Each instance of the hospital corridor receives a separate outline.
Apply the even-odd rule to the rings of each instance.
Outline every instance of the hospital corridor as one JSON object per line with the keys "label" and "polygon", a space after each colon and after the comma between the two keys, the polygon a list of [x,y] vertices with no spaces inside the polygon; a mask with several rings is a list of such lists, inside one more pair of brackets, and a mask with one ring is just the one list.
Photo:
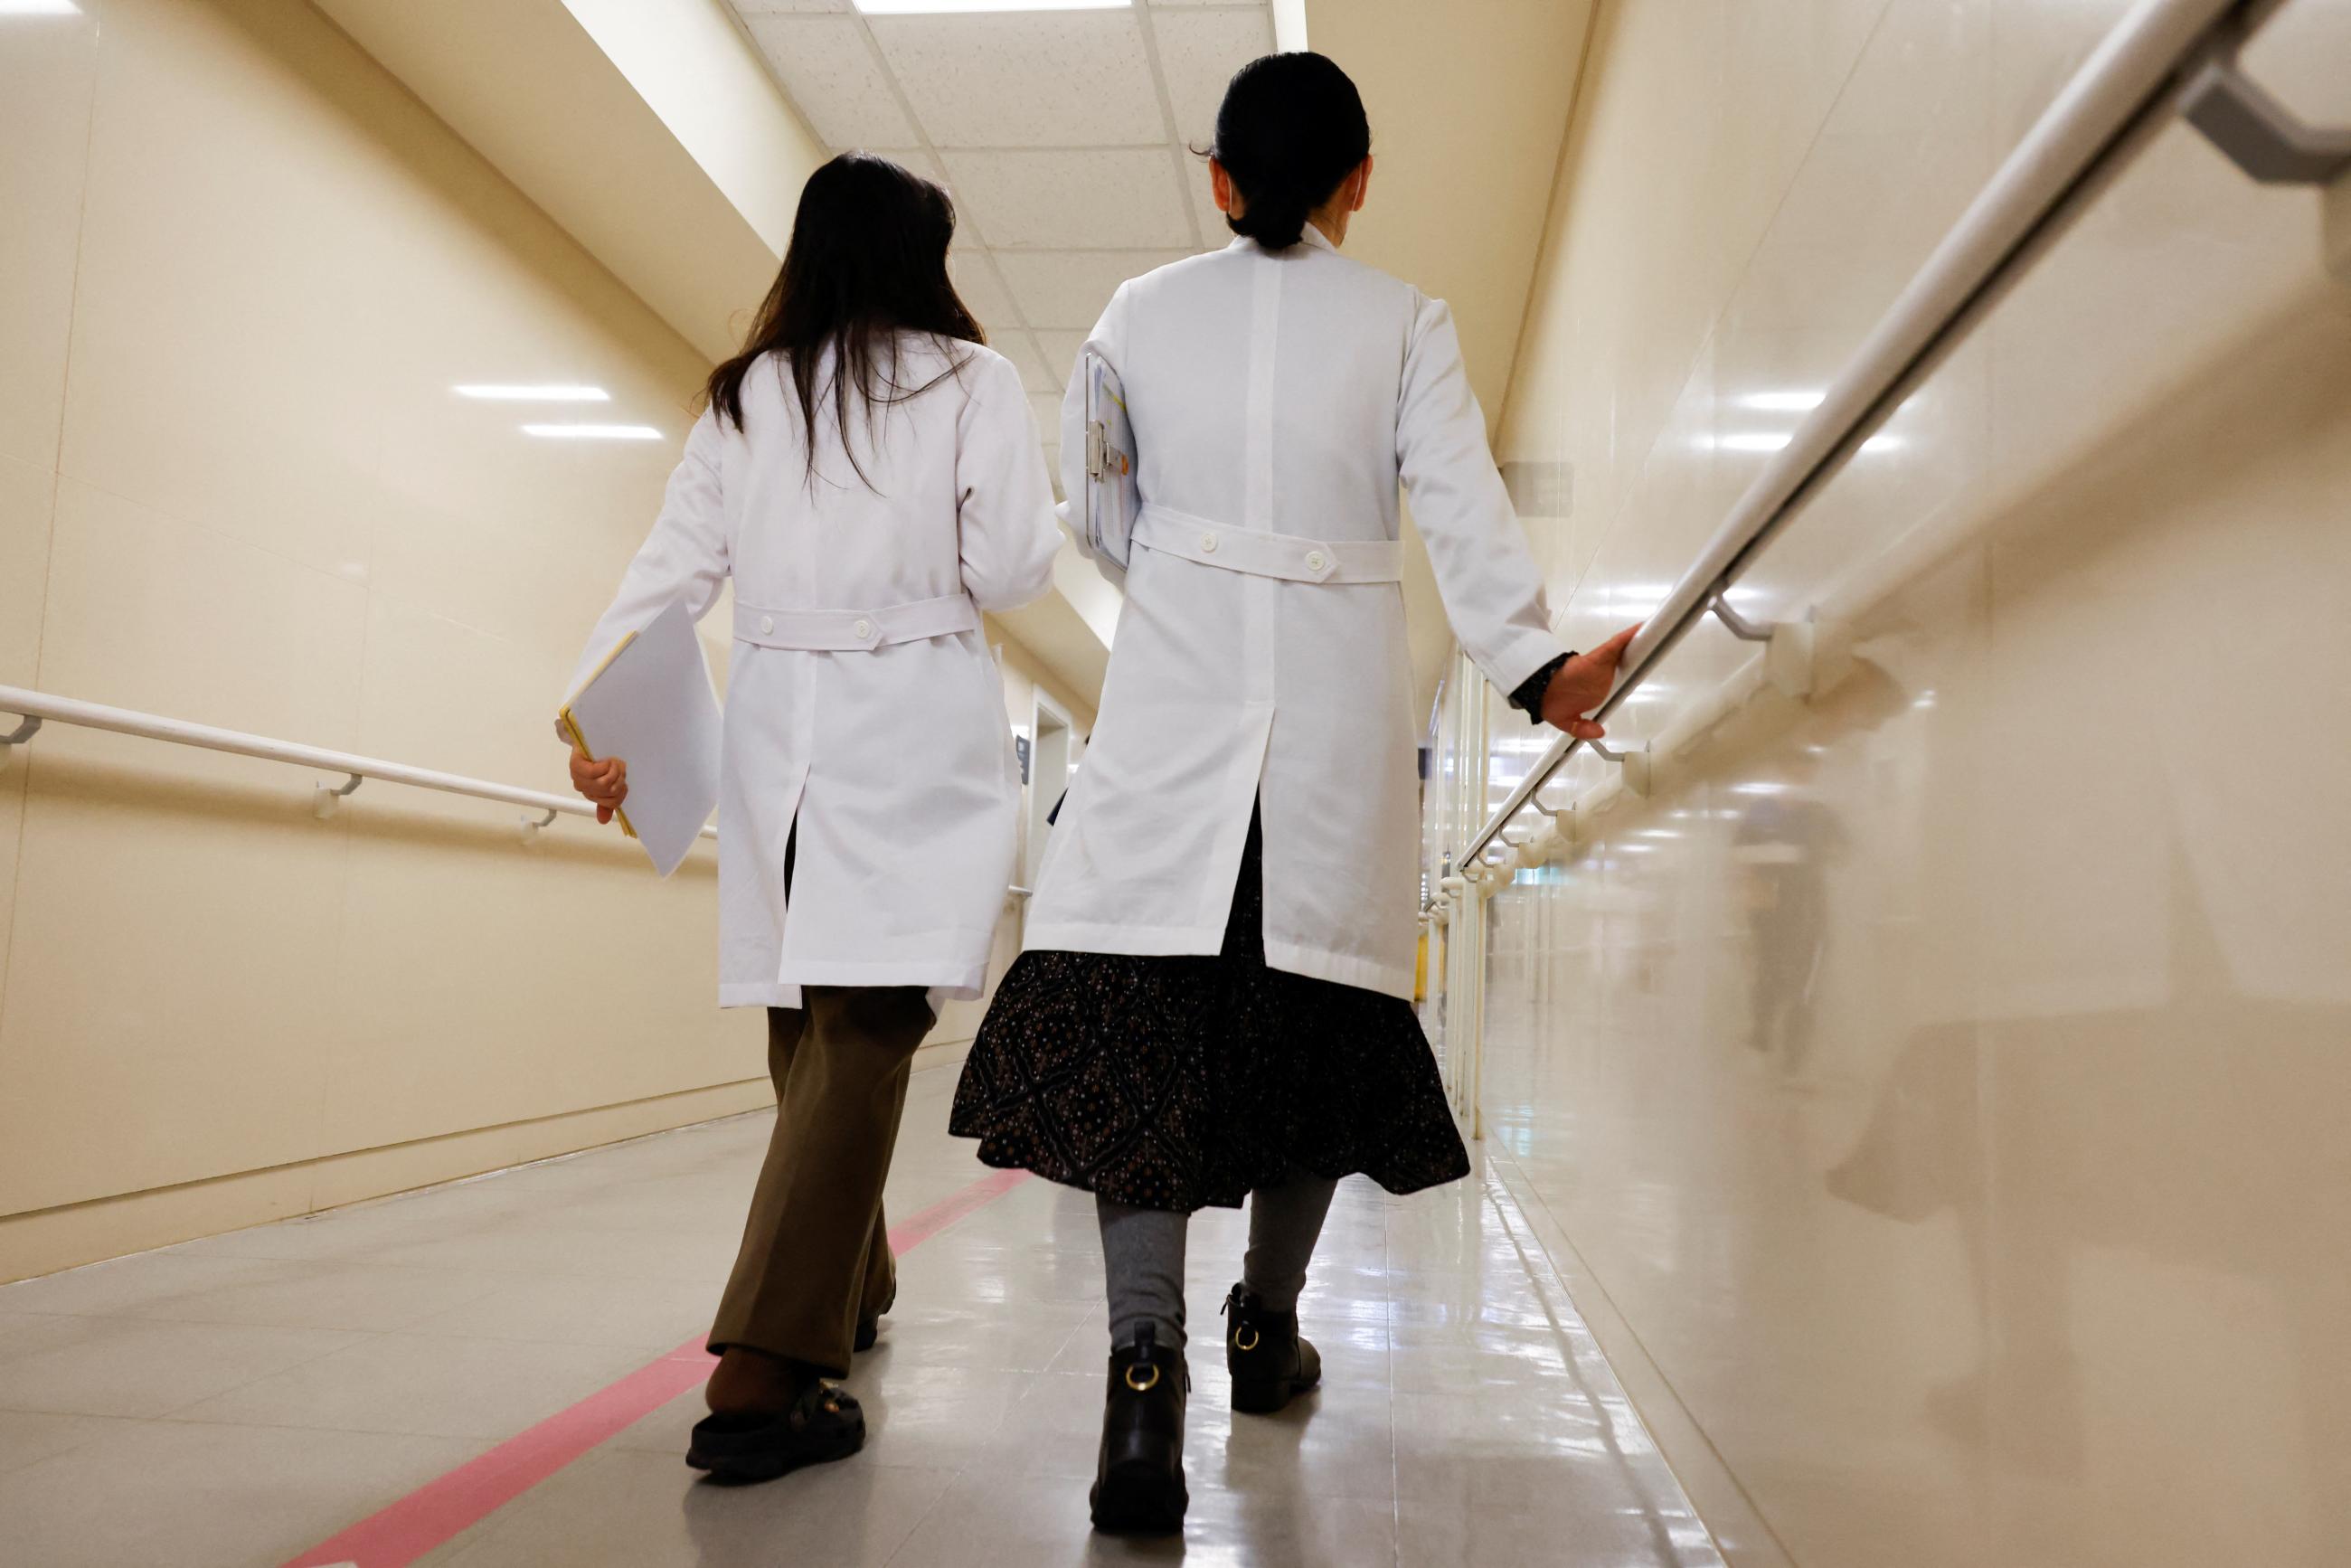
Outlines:
{"label": "hospital corridor", "polygon": [[1014,1568],[1178,1562],[1220,1568],[2318,1568],[2351,1563],[2351,0],[0,0],[0,1568]]}

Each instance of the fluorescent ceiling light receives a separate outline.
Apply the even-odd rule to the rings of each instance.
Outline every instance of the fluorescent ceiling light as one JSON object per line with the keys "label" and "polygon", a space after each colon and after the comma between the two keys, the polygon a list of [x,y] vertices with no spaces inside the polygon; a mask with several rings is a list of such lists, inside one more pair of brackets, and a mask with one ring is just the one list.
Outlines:
{"label": "fluorescent ceiling light", "polygon": [[1817,390],[1784,390],[1753,393],[1743,396],[1737,400],[1741,406],[1759,410],[1797,412],[1810,411],[1824,402],[1824,392]]}
{"label": "fluorescent ceiling light", "polygon": [[544,438],[604,440],[660,440],[664,434],[654,426],[636,424],[547,423],[528,423],[520,427],[525,434]]}
{"label": "fluorescent ceiling light", "polygon": [[856,9],[863,14],[883,16],[1040,11],[1131,9],[1132,0],[854,0]]}
{"label": "fluorescent ceiling light", "polygon": [[1752,796],[1776,796],[1786,792],[1788,787],[1783,783],[1772,781],[1757,781],[1736,785],[1731,788],[1731,793]]}
{"label": "fluorescent ceiling light", "polygon": [[610,401],[610,393],[602,387],[582,384],[556,383],[543,384],[459,384],[452,389],[460,396],[474,400],[571,402],[601,402]]}
{"label": "fluorescent ceiling light", "polygon": [[71,0],[0,0],[0,16],[61,16],[81,15],[80,7]]}

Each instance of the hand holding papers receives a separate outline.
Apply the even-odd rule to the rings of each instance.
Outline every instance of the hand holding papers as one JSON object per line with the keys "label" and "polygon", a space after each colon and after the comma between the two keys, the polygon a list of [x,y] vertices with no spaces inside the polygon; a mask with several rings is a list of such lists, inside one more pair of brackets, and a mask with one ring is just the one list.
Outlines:
{"label": "hand holding papers", "polygon": [[693,624],[682,603],[674,602],[642,631],[626,637],[560,712],[561,725],[580,749],[592,758],[619,758],[627,767],[627,802],[619,813],[622,826],[642,842],[660,875],[668,876],[690,852],[718,802],[721,716]]}

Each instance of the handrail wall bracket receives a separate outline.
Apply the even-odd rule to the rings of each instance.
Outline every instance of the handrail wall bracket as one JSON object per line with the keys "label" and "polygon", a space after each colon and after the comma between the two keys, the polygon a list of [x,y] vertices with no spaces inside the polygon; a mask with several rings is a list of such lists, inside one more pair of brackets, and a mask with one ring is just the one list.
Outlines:
{"label": "handrail wall bracket", "polygon": [[2315,128],[2305,125],[2293,110],[2244,72],[2231,47],[2210,59],[2190,77],[2179,100],[2180,114],[2247,176],[2261,183],[2328,186],[2351,177],[2351,128]]}
{"label": "handrail wall bracket", "polygon": [[1555,846],[1562,850],[1572,849],[1582,841],[1582,822],[1577,803],[1573,801],[1556,809],[1545,805],[1539,795],[1530,797],[1530,807],[1547,820],[1551,837]]}
{"label": "handrail wall bracket", "polygon": [[334,817],[341,801],[355,792],[365,780],[362,775],[351,772],[341,786],[331,788],[322,783],[314,782],[313,798],[313,812],[321,821]]}
{"label": "handrail wall bracket", "polygon": [[1623,769],[1622,778],[1625,789],[1636,796],[1646,799],[1651,795],[1654,783],[1653,756],[1648,749],[1612,748],[1603,741],[1593,740],[1585,743],[1588,749],[1603,759],[1619,764]]}
{"label": "handrail wall bracket", "polygon": [[20,724],[9,734],[0,737],[0,768],[5,768],[16,747],[28,743],[44,725],[40,716],[25,716]]}
{"label": "handrail wall bracket", "polygon": [[1810,696],[1816,688],[1815,625],[1810,621],[1760,623],[1749,621],[1729,604],[1728,587],[1714,591],[1708,607],[1729,632],[1740,640],[1765,645],[1765,673],[1771,684],[1784,695],[1799,701]]}

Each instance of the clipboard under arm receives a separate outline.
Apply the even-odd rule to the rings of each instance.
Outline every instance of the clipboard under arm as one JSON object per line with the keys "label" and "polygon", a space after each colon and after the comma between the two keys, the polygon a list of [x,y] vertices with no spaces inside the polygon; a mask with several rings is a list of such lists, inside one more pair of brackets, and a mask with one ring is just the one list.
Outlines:
{"label": "clipboard under arm", "polygon": [[1131,536],[1141,508],[1137,473],[1137,451],[1122,383],[1106,360],[1090,349],[1081,355],[1081,371],[1085,390],[1085,492],[1082,507],[1084,541],[1091,553],[1123,571],[1128,564]]}

